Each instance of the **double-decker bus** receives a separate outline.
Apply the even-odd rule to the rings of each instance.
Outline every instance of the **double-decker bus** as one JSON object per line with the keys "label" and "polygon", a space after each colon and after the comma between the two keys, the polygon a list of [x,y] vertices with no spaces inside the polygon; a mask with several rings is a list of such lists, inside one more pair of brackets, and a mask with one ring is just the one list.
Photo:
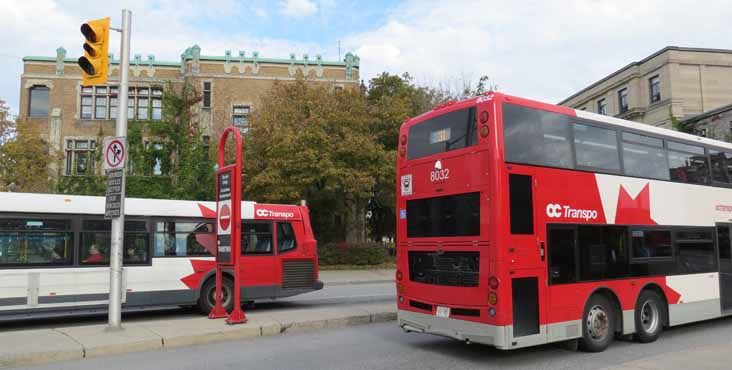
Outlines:
{"label": "double-decker bus", "polygon": [[665,327],[724,316],[732,313],[732,250],[729,243],[732,220],[732,144],[642,124],[492,92],[476,98],[445,104],[404,123],[400,130],[397,167],[397,222],[398,262],[396,275],[399,325],[407,332],[430,333],[507,349],[577,339],[582,350],[603,351],[617,335],[632,335],[640,342],[654,341]]}
{"label": "double-decker bus", "polygon": [[[109,294],[109,262],[111,221],[104,219],[105,198],[99,197],[20,193],[0,193],[0,321],[26,318],[90,314],[106,312]],[[125,203],[125,217],[123,255],[123,312],[183,305],[197,305],[207,314],[215,304],[216,202],[206,202],[128,198]],[[324,286],[318,279],[318,265],[315,239],[311,227],[307,206],[263,204],[246,201],[241,205],[242,221],[242,301],[285,297],[320,289]],[[233,308],[233,271],[224,270],[222,302],[228,312]]]}

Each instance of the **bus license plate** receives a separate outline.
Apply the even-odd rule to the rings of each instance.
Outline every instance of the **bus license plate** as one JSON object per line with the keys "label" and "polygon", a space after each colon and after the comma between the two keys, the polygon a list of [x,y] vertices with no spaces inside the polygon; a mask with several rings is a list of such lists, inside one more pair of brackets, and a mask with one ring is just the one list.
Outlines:
{"label": "bus license plate", "polygon": [[446,317],[446,318],[450,316],[450,309],[449,307],[438,306],[437,305],[436,316],[441,317]]}

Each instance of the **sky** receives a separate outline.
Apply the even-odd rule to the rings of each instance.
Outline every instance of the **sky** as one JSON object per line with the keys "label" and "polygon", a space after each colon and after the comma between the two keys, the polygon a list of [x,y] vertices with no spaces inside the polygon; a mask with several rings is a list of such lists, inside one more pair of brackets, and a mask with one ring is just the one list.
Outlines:
{"label": "sky", "polygon": [[[17,114],[23,56],[55,56],[56,47],[65,46],[68,57],[80,57],[83,40],[78,27],[87,20],[111,16],[113,27],[120,23],[120,8],[132,9],[132,54],[155,55],[156,60],[178,61],[183,50],[197,43],[204,55],[223,55],[227,49],[237,56],[239,50],[258,51],[263,58],[288,58],[293,51],[297,56],[321,54],[325,60],[336,60],[347,51],[357,54],[361,59],[361,77],[366,81],[384,71],[399,74],[408,72],[419,85],[454,87],[487,75],[500,90],[510,94],[556,103],[594,82],[632,62],[639,60],[669,45],[693,47],[732,49],[732,8],[728,0],[451,0],[447,1],[385,0],[358,1],[349,0],[130,0],[93,2],[86,0],[1,0],[3,37],[0,46],[0,98],[8,101],[13,112]],[[118,56],[118,35],[113,31],[111,52]]]}

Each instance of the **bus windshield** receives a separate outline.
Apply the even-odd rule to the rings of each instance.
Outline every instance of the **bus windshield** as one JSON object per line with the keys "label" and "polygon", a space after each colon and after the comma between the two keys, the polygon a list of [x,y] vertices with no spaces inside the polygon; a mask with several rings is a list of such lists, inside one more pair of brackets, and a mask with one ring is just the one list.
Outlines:
{"label": "bus windshield", "polygon": [[471,107],[447,113],[430,119],[413,126],[409,130],[408,159],[410,160],[450,151],[476,145],[478,141],[477,136],[477,127],[475,123],[476,107]]}

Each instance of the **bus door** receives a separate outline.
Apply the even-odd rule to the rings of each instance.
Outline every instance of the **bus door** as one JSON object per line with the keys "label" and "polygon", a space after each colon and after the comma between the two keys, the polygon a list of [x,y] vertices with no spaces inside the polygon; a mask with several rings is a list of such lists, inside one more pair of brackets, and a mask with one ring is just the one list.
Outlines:
{"label": "bus door", "polygon": [[242,253],[241,268],[241,277],[244,294],[242,299],[265,298],[275,297],[277,290],[276,272],[277,264],[275,252],[274,233],[274,222],[269,220],[242,220],[242,228],[241,249]]}
{"label": "bus door", "polygon": [[307,249],[311,247],[302,241],[302,236],[299,241],[297,235],[304,236],[303,221],[279,221],[275,223],[276,225],[276,232],[278,260],[279,271],[281,271],[281,287],[285,296],[296,290],[313,290],[315,279],[315,260],[312,253]]}
{"label": "bus door", "polygon": [[513,320],[513,341],[518,345],[526,345],[537,344],[546,342],[546,332],[540,324],[546,320],[545,297],[546,276],[545,263],[545,244],[541,238],[537,214],[537,198],[535,173],[533,169],[512,169],[509,164],[508,184],[509,196],[509,234],[507,248],[507,256],[511,281]]}
{"label": "bus door", "polygon": [[719,268],[721,308],[724,313],[730,313],[732,310],[732,245],[731,240],[732,240],[730,231],[732,224],[726,223],[717,223],[717,235],[719,263]]}

